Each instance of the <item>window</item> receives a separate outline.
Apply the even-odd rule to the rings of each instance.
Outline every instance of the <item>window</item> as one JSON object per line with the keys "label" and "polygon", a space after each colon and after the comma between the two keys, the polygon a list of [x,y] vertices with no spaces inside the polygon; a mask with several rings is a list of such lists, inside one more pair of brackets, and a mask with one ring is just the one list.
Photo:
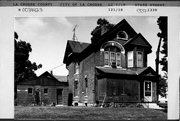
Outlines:
{"label": "window", "polygon": [[78,96],[78,81],[76,79],[74,82],[74,96]]}
{"label": "window", "polygon": [[143,67],[143,52],[138,51],[137,54],[137,67]]}
{"label": "window", "polygon": [[85,81],[85,86],[87,89],[88,85],[88,80],[86,76]]}
{"label": "window", "polygon": [[32,93],[32,88],[28,88],[28,94],[32,94],[33,92]]}
{"label": "window", "polygon": [[48,88],[44,88],[44,94],[46,94],[47,96],[48,92]]}
{"label": "window", "polygon": [[104,50],[105,50],[104,53],[104,66],[108,66],[117,67],[115,66],[120,67],[121,66],[121,62],[122,50],[118,47],[114,45],[117,43],[111,43],[111,44],[105,47]]}
{"label": "window", "polygon": [[121,66],[121,54],[120,53],[116,53],[116,66],[119,67]]}
{"label": "window", "polygon": [[119,39],[123,39],[127,40],[128,38],[128,36],[126,32],[125,31],[121,31],[117,33],[117,38]]}
{"label": "window", "polygon": [[107,51],[105,51],[104,56],[104,65],[109,65],[109,52]]}
{"label": "window", "polygon": [[75,63],[75,74],[79,74],[79,67],[78,63]]}
{"label": "window", "polygon": [[151,96],[151,82],[145,82],[145,96]]}
{"label": "window", "polygon": [[85,78],[85,95],[87,96],[88,83],[88,80],[86,76]]}
{"label": "window", "polygon": [[75,81],[74,84],[76,90],[78,87],[78,81]]}
{"label": "window", "polygon": [[129,51],[128,54],[128,67],[133,67],[133,51]]}
{"label": "window", "polygon": [[116,62],[115,56],[115,52],[110,52],[110,60],[111,66],[113,62]]}

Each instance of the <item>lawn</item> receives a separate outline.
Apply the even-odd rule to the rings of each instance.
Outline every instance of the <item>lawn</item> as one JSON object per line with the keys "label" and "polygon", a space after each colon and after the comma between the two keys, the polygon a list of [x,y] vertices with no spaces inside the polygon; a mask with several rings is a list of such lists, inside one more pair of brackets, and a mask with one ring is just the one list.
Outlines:
{"label": "lawn", "polygon": [[147,109],[141,108],[110,108],[90,107],[28,107],[16,106],[15,109],[15,119],[24,119],[22,120],[29,119],[27,120],[31,119],[38,120],[36,119],[51,120],[49,119],[58,120],[56,119],[61,120],[166,120],[167,118],[167,113],[164,112],[160,110]]}

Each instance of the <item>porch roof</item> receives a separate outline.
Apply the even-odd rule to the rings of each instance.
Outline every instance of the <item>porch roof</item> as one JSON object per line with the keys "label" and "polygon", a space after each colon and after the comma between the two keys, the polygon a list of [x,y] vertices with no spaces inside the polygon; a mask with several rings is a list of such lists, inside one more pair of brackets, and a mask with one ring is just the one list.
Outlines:
{"label": "porch roof", "polygon": [[150,67],[136,68],[118,68],[104,67],[100,67],[96,66],[96,70],[97,69],[99,73],[111,74],[122,75],[135,75],[139,76],[137,75],[148,76],[157,76],[156,72]]}

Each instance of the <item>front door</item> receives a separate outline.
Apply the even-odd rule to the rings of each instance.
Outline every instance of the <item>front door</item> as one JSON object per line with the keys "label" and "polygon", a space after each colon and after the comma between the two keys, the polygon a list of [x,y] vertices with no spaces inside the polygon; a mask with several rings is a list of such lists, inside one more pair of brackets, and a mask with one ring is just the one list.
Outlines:
{"label": "front door", "polygon": [[152,82],[150,81],[145,81],[144,84],[144,101],[147,102],[152,102]]}
{"label": "front door", "polygon": [[63,101],[62,94],[63,89],[57,89],[57,104],[63,104],[62,99]]}

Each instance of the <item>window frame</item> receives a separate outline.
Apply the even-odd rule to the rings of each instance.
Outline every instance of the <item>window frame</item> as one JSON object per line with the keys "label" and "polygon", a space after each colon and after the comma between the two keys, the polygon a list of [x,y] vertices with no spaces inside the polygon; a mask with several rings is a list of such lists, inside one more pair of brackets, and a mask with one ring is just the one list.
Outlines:
{"label": "window frame", "polygon": [[[121,62],[121,53],[120,52],[116,52],[116,59],[115,59],[116,61],[116,65],[117,67],[121,67],[122,63]],[[118,53],[120,55],[120,59],[119,62],[120,60],[120,65],[118,66],[118,61],[117,57]]]}
{"label": "window frame", "polygon": [[87,96],[88,86],[88,79],[89,78],[85,77],[85,96]]}
{"label": "window frame", "polygon": [[[134,67],[134,52],[133,51],[129,51],[127,52],[127,67]],[[130,62],[132,63],[132,65],[130,65]],[[128,58],[132,56],[132,58]],[[129,55],[132,54],[132,55]],[[132,60],[130,61],[130,60]],[[129,62],[130,61],[130,62]],[[131,61],[132,61],[132,62]]]}
{"label": "window frame", "polygon": [[[44,94],[44,95],[48,95],[48,88],[44,88]],[[45,91],[46,89],[47,91],[46,93]]]}
{"label": "window frame", "polygon": [[[137,57],[136,55],[137,59],[137,67],[145,67],[143,66],[144,62],[143,64],[143,56],[144,58],[143,53],[142,51],[137,51]],[[141,53],[141,61],[138,57],[139,53]],[[140,61],[141,63],[142,64],[139,63]]]}
{"label": "window frame", "polygon": [[79,74],[79,65],[76,61],[75,66],[75,73],[73,74]]}
{"label": "window frame", "polygon": [[[110,55],[109,57],[109,51],[104,51],[104,66],[110,66],[110,63],[109,65],[110,62],[110,58],[109,60]],[[108,58],[105,58],[105,53],[108,53]],[[105,63],[105,60],[107,60],[108,64]]]}
{"label": "window frame", "polygon": [[74,80],[74,97],[78,97],[78,80]]}
{"label": "window frame", "polygon": [[[28,89],[28,95],[32,95],[33,93],[33,88],[29,88]],[[30,94],[30,89],[31,89],[31,93]]]}
{"label": "window frame", "polygon": [[116,52],[110,51],[109,50],[110,54],[109,56],[110,58],[110,65],[112,65],[112,61],[111,62],[112,57],[111,54],[114,54],[114,61],[113,62],[116,62]]}
{"label": "window frame", "polygon": [[[152,95],[152,82],[150,81],[145,81],[144,84],[144,96],[148,96],[151,97]],[[150,88],[149,90],[146,86],[149,85],[150,87],[148,88]],[[148,85],[146,85],[146,84],[147,84]],[[147,88],[147,89],[146,90],[146,88]],[[149,94],[150,94],[150,95],[149,96]]]}

